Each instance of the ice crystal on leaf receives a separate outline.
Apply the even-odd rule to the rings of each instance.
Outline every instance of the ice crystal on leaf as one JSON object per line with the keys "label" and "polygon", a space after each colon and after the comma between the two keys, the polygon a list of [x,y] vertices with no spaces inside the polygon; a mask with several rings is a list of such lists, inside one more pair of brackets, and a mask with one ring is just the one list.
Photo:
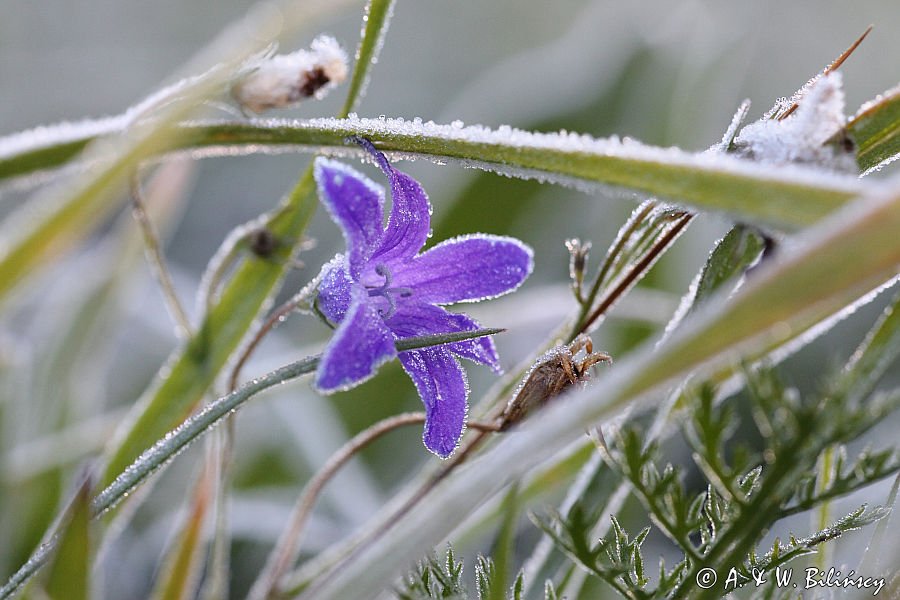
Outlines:
{"label": "ice crystal on leaf", "polygon": [[397,353],[394,341],[410,337],[479,329],[479,324],[468,316],[447,311],[440,305],[488,299],[511,291],[520,285],[532,270],[532,251],[514,238],[477,234],[453,238],[419,253],[429,234],[431,206],[419,182],[392,167],[386,158],[365,140],[360,140],[389,180],[392,204],[387,226],[383,225],[384,190],[348,165],[319,157],[314,170],[321,200],[343,232],[348,248],[323,268],[316,301],[317,310],[337,328],[324,352],[315,377],[315,388],[324,393],[348,389],[370,378],[381,364],[396,357],[412,379],[425,406],[427,417],[422,441],[430,451],[447,458],[457,446],[466,421],[468,386],[457,356],[500,370],[496,348],[489,337]]}
{"label": "ice crystal on leaf", "polygon": [[735,139],[735,146],[738,154],[761,162],[778,164],[797,163],[817,165],[843,172],[855,172],[857,167],[852,153],[827,143],[840,134],[848,122],[844,112],[845,100],[840,73],[833,72],[822,76],[807,85],[796,98],[798,107],[794,113],[782,118],[764,118],[745,127]]}

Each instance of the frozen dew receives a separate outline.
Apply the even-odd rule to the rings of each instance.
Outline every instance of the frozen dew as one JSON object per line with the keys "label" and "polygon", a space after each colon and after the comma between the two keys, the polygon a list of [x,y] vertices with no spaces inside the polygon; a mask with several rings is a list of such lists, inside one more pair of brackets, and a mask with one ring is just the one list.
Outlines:
{"label": "frozen dew", "polygon": [[861,105],[859,109],[852,119],[856,119],[877,108],[887,100],[900,95],[900,85],[890,89]]}
{"label": "frozen dew", "polygon": [[87,141],[93,138],[121,131],[127,124],[127,119],[123,116],[59,123],[53,125],[41,126],[0,138],[0,159],[9,159],[21,154],[49,146],[81,141]]}
{"label": "frozen dew", "polygon": [[712,146],[708,151],[713,152],[727,152],[730,148],[735,138],[749,111],[751,104],[750,99],[745,99],[736,111],[728,127],[723,135],[721,142]]}
{"label": "frozen dew", "polygon": [[[834,72],[813,80],[791,99],[779,99],[774,113],[770,111],[771,118],[764,118],[743,128],[735,140],[736,155],[765,163],[776,164],[807,164],[820,166],[834,171],[851,173],[856,171],[854,154],[827,143],[840,133],[846,125],[847,119],[844,112],[845,102],[841,74]],[[787,113],[795,102],[798,108],[792,114]]]}

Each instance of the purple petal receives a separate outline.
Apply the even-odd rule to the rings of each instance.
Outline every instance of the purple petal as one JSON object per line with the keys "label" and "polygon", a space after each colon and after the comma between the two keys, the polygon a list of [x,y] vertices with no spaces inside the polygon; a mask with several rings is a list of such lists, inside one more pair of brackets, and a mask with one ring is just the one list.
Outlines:
{"label": "purple petal", "polygon": [[384,155],[376,150],[368,143],[363,146],[372,153],[377,163],[382,169],[390,181],[392,204],[391,213],[380,246],[371,258],[372,262],[388,264],[412,258],[426,242],[430,227],[430,216],[431,208],[425,191],[415,179],[393,168]]}
{"label": "purple petal", "polygon": [[514,238],[481,234],[450,239],[435,246],[407,263],[394,265],[394,285],[412,288],[415,299],[422,302],[444,304],[465,301],[476,301],[498,296],[513,290],[527,278],[533,267],[532,252],[530,248]]}
{"label": "purple petal", "polygon": [[[481,328],[478,322],[465,315],[452,313],[438,306],[413,302],[404,302],[400,301],[395,313],[387,322],[388,326],[398,339],[416,336],[477,330]],[[488,365],[497,373],[502,372],[497,352],[490,335],[480,338],[447,344],[441,346],[462,357],[477,363]]]}
{"label": "purple petal", "polygon": [[314,175],[318,186],[320,198],[333,219],[342,230],[347,243],[350,273],[357,280],[363,267],[381,243],[384,232],[382,223],[383,219],[384,193],[382,188],[360,173],[348,166],[338,162],[322,158],[315,160]]}
{"label": "purple petal", "polygon": [[343,255],[339,255],[322,267],[316,300],[316,307],[328,320],[333,326],[342,322],[351,304],[351,290],[354,283],[347,271],[346,260]]}
{"label": "purple petal", "polygon": [[402,352],[399,356],[402,365],[413,381],[425,406],[426,418],[423,441],[427,449],[443,458],[449,457],[457,447],[465,426],[467,411],[468,388],[464,371],[448,350],[441,347],[434,347],[417,350]]}
{"label": "purple petal", "polygon": [[322,355],[316,374],[315,388],[321,392],[326,393],[349,389],[373,376],[380,365],[397,356],[393,336],[374,306],[370,303],[365,288],[355,283],[352,287],[352,300],[349,308]]}

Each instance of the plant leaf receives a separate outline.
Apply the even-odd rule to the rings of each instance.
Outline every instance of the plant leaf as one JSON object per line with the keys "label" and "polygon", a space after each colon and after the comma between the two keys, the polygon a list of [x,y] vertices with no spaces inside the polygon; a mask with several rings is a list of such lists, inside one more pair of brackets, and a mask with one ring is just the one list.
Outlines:
{"label": "plant leaf", "polygon": [[897,86],[862,106],[858,112],[847,125],[847,135],[855,142],[857,149],[856,159],[861,171],[865,173],[876,170],[897,159],[900,154],[900,86]]}
{"label": "plant leaf", "polygon": [[849,176],[840,176],[809,167],[791,166],[764,166],[728,156],[651,147],[633,141],[621,142],[617,138],[599,139],[571,134],[547,134],[508,129],[493,130],[478,126],[464,128],[396,119],[352,119],[272,120],[245,123],[212,121],[181,124],[178,134],[184,148],[198,149],[197,153],[212,156],[244,148],[251,152],[264,146],[298,150],[330,151],[335,154],[362,156],[361,152],[344,144],[349,135],[368,138],[384,151],[441,162],[454,161],[503,174],[583,186],[599,184],[632,190],[648,195],[685,203],[697,209],[723,212],[748,222],[790,229],[811,224],[869,188],[866,183]]}
{"label": "plant leaf", "polygon": [[[174,430],[166,434],[151,447],[145,451],[112,482],[93,498],[91,505],[92,514],[97,516],[112,508],[151,475],[171,461],[193,441],[209,431],[248,400],[263,390],[314,371],[319,361],[318,355],[292,363],[251,381],[233,392],[208,404],[199,412],[186,420]],[[55,545],[52,540],[41,545],[0,590],[0,599],[8,597],[33,576],[48,560]],[[483,329],[478,330],[409,338],[397,341],[396,345],[398,352],[473,339],[498,333],[500,329]]]}
{"label": "plant leaf", "polygon": [[755,229],[744,225],[736,225],[718,242],[702,270],[690,308],[691,312],[706,299],[711,296],[725,284],[741,275],[758,260],[765,247],[765,241],[762,235]]}
{"label": "plant leaf", "polygon": [[510,583],[510,575],[513,571],[515,556],[515,541],[519,512],[519,486],[515,482],[509,489],[503,503],[503,518],[496,542],[492,552],[492,559],[495,567],[492,574],[491,581],[490,596],[484,600],[506,600],[506,593],[507,587]]}
{"label": "plant leaf", "polygon": [[[74,244],[103,223],[105,219],[118,205],[123,182],[143,160],[171,149],[181,134],[176,124],[191,114],[203,100],[217,92],[248,56],[264,49],[278,31],[281,17],[271,11],[258,10],[250,12],[238,26],[227,30],[203,52],[190,62],[184,72],[203,75],[189,77],[155,94],[116,119],[119,129],[117,133],[98,140],[85,150],[82,160],[89,169],[61,186],[54,186],[33,198],[16,213],[4,222],[3,235],[5,242],[0,251],[0,297],[6,294],[23,278]],[[76,129],[75,138],[83,126],[68,124],[66,130]],[[42,129],[42,140],[52,136],[51,132]],[[28,134],[22,136],[27,142]]]}
{"label": "plant leaf", "polygon": [[900,293],[898,293],[884,310],[876,323],[853,354],[845,370],[845,376],[853,388],[854,395],[860,399],[871,392],[900,354]]}
{"label": "plant leaf", "polygon": [[54,556],[49,565],[43,585],[43,590],[48,598],[55,600],[88,600],[91,596],[91,575],[93,548],[90,519],[90,480],[86,480],[80,488],[70,508],[66,523],[60,533]]}

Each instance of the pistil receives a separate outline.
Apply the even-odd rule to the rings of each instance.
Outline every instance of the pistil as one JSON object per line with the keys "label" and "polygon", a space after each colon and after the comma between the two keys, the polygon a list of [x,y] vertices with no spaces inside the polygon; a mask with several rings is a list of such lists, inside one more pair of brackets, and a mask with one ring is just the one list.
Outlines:
{"label": "pistil", "polygon": [[396,313],[396,301],[394,297],[395,294],[402,298],[410,297],[413,291],[407,287],[390,287],[392,282],[392,276],[390,271],[385,264],[378,264],[375,268],[376,274],[383,277],[384,281],[382,285],[378,287],[367,287],[369,297],[382,296],[388,301],[388,310],[379,309],[378,312],[384,319],[388,319]]}

